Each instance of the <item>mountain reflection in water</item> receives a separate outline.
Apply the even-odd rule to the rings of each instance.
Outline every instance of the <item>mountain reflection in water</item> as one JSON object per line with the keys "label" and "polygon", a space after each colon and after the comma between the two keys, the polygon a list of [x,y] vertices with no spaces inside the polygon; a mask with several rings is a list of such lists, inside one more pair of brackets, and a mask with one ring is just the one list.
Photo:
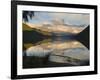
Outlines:
{"label": "mountain reflection in water", "polygon": [[59,38],[55,38],[57,39],[46,39],[42,41],[35,43],[36,44],[30,43],[24,43],[24,47],[27,49],[24,50],[23,59],[23,68],[34,68],[49,67],[53,67],[68,66],[84,66],[89,65],[89,51],[84,45],[79,42],[75,40],[67,40]]}

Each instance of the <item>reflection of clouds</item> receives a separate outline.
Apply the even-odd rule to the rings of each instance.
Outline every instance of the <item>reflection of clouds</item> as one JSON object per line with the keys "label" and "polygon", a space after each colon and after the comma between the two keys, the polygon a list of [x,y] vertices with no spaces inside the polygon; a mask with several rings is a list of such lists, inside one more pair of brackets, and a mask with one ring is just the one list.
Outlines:
{"label": "reflection of clouds", "polygon": [[42,43],[38,46],[40,46],[44,48],[44,49],[47,48],[52,49],[52,48],[56,50],[60,50],[74,48],[75,48],[79,47],[77,48],[84,47],[80,42],[76,41],[62,41],[64,42],[60,41],[52,41],[54,42]]}
{"label": "reflection of clouds", "polygon": [[52,54],[49,58],[50,61],[60,63],[66,63],[66,60],[65,62],[64,57],[53,55]]}
{"label": "reflection of clouds", "polygon": [[82,60],[89,60],[89,53],[88,49],[83,47],[84,48],[79,48],[66,50],[64,52],[64,56],[68,56],[74,58]]}
{"label": "reflection of clouds", "polygon": [[71,58],[66,56],[62,56],[52,55],[49,57],[49,61],[53,62],[62,63],[68,63],[74,65],[78,65],[82,64],[80,60]]}
{"label": "reflection of clouds", "polygon": [[43,42],[42,44],[42,42],[36,45],[37,46],[32,46],[27,49],[26,52],[26,56],[30,56],[43,57],[47,57],[45,56],[49,55],[49,59],[47,60],[54,62],[64,63],[68,63],[68,61],[70,61],[74,62],[73,65],[76,61],[77,64],[77,61],[80,62],[80,60],[83,61],[87,60],[88,62],[89,58],[89,52],[87,48],[79,42],[77,41],[55,41],[51,42],[49,39],[49,42]]}
{"label": "reflection of clouds", "polygon": [[86,47],[76,48],[78,47],[74,48],[68,49],[61,51],[56,51],[52,52],[50,56],[49,57],[49,61],[53,62],[62,63],[67,63],[75,65],[83,65],[88,64],[89,60],[89,52],[87,48]]}
{"label": "reflection of clouds", "polygon": [[33,46],[31,47],[26,50],[26,54],[27,56],[31,56],[44,57],[50,53],[48,52],[52,52],[49,50],[44,49],[41,47],[36,47],[38,46],[35,47]]}

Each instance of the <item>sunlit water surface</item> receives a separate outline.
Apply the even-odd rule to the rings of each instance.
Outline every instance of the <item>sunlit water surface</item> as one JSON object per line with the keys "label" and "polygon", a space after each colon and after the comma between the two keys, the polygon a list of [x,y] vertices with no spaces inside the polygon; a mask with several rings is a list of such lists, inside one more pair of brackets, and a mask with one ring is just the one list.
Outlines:
{"label": "sunlit water surface", "polygon": [[24,56],[23,63],[23,67],[26,68],[44,67],[62,66],[82,66],[89,65],[89,51],[84,45],[79,42],[75,40],[67,40],[59,38],[55,38],[57,39],[46,39],[42,41],[35,43],[36,44],[28,43],[24,44],[24,47],[27,49],[22,52],[24,52],[23,55]]}

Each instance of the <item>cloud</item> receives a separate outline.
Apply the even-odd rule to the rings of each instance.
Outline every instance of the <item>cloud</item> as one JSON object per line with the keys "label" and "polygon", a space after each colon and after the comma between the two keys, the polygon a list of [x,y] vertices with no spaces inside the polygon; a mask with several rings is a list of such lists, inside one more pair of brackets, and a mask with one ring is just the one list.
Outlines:
{"label": "cloud", "polygon": [[76,24],[78,24],[78,21],[81,23],[85,24],[89,24],[89,14],[86,14],[84,15],[80,13],[81,14],[73,13],[49,13],[49,15],[50,15],[55,19],[62,19],[66,20],[66,23],[68,23],[72,24],[76,22],[77,22]]}
{"label": "cloud", "polygon": [[67,13],[63,12],[65,13],[61,12],[35,12],[35,15],[30,22],[37,23],[50,22],[52,22],[52,20],[58,20],[59,21],[63,19],[65,24],[79,25],[83,24],[87,24],[88,25],[90,21],[89,20],[89,14],[85,14],[79,13],[81,14],[77,13],[79,14],[75,13]]}

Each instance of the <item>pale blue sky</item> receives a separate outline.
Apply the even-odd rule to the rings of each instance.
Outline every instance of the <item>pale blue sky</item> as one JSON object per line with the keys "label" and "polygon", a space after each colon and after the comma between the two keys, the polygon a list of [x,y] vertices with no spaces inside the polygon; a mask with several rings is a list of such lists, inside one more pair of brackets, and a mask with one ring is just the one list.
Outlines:
{"label": "pale blue sky", "polygon": [[34,15],[32,19],[28,18],[29,19],[29,23],[38,24],[48,23],[52,23],[52,20],[62,20],[63,19],[65,23],[66,24],[77,25],[81,25],[86,24],[84,25],[89,25],[89,18],[90,18],[89,14],[85,14],[79,13],[81,14],[73,13],[67,13],[53,12],[46,12],[40,11],[36,11],[35,10]]}

